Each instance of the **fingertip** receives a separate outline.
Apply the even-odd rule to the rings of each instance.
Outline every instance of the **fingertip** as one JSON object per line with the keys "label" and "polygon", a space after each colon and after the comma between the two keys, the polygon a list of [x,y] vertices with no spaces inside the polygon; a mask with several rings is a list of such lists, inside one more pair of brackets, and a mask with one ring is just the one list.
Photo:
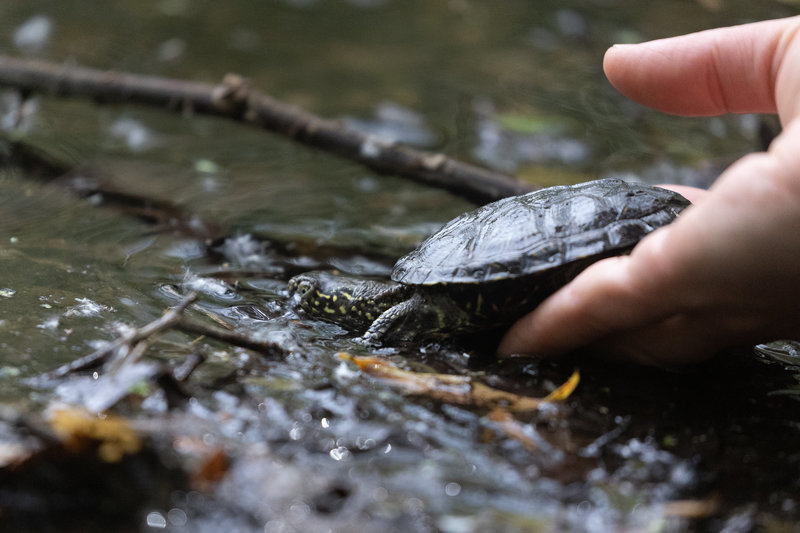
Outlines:
{"label": "fingertip", "polygon": [[660,313],[659,306],[641,295],[639,289],[640,284],[634,275],[637,271],[630,269],[631,255],[608,258],[593,264],[568,284],[546,299],[535,310],[521,318],[509,329],[498,346],[497,353],[504,356],[515,355],[557,356],[591,344],[612,332],[637,326],[650,320],[649,315]]}
{"label": "fingertip", "polygon": [[604,66],[608,63],[612,62],[622,57],[633,49],[639,45],[626,43],[624,44],[614,44],[609,47],[606,51],[604,55]]}
{"label": "fingertip", "polygon": [[517,355],[526,355],[524,352],[524,345],[521,341],[518,327],[519,321],[516,322],[503,336],[495,351],[497,356],[506,357]]}
{"label": "fingertip", "polygon": [[[765,21],[725,28],[713,29],[681,36],[655,40],[633,45],[614,45],[607,50],[603,62],[604,71],[612,85],[627,97],[639,103],[664,112],[692,116],[710,116],[728,112],[743,113],[776,113],[775,93],[776,77],[787,56],[795,57],[790,52],[800,47],[779,46],[781,42],[790,41],[800,23],[798,18]],[[791,76],[785,76],[790,86],[786,92],[793,103],[798,81]]]}
{"label": "fingertip", "polygon": [[534,311],[522,317],[515,322],[502,337],[495,351],[497,356],[502,357],[546,357],[558,355],[558,351],[544,345],[542,343],[543,336],[539,333],[538,322],[536,319],[537,313]]}
{"label": "fingertip", "polygon": [[616,78],[619,68],[619,64],[634,45],[628,44],[615,44],[606,50],[603,60],[603,69],[606,76],[610,83],[615,87],[617,87]]}
{"label": "fingertip", "polygon": [[582,345],[582,338],[573,334],[575,328],[587,327],[587,322],[573,319],[579,313],[580,297],[574,298],[574,281],[547,298],[534,310],[516,321],[506,333],[497,348],[498,355],[507,356],[526,356],[549,357],[560,355]]}

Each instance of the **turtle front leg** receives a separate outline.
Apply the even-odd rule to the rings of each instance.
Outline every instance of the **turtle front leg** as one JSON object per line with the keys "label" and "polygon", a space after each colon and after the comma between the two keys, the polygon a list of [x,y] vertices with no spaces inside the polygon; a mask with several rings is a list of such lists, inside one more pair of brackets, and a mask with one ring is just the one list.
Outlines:
{"label": "turtle front leg", "polygon": [[377,346],[389,341],[409,342],[413,340],[419,332],[415,325],[413,318],[414,313],[418,310],[419,304],[418,298],[412,297],[393,306],[381,313],[373,322],[361,338],[368,345]]}
{"label": "turtle front leg", "polygon": [[444,338],[456,333],[473,330],[475,325],[470,322],[470,317],[450,297],[432,294],[423,294],[416,292],[406,299],[392,306],[379,315],[368,328],[362,339],[367,345],[376,345],[396,343],[408,343],[425,339]]}

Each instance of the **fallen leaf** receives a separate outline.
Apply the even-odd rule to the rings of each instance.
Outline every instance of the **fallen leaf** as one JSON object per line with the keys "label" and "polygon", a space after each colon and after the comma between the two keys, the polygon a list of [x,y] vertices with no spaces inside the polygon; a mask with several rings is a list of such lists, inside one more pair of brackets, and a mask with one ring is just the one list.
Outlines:
{"label": "fallen leaf", "polygon": [[213,452],[200,466],[193,476],[193,483],[197,485],[218,482],[225,476],[229,469],[230,463],[228,456],[221,447]]}
{"label": "fallen leaf", "polygon": [[89,446],[97,446],[97,453],[101,460],[111,463],[120,461],[124,455],[138,453],[141,448],[141,440],[126,419],[111,415],[96,415],[80,409],[66,407],[53,410],[47,420],[67,449],[77,452],[82,451]]}
{"label": "fallen leaf", "polygon": [[400,368],[383,358],[367,356],[356,356],[340,352],[339,357],[354,364],[363,372],[401,389],[408,394],[422,395],[450,403],[491,407],[501,406],[512,412],[532,411],[537,409],[543,403],[561,402],[567,399],[576,388],[580,380],[579,371],[575,371],[566,382],[543,398],[534,398],[496,389],[475,381],[469,376],[409,371]]}

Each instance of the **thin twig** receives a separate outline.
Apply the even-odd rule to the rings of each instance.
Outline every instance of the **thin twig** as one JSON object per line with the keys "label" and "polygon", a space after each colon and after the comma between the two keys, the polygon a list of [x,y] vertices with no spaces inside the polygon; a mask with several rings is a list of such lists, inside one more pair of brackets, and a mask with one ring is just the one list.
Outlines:
{"label": "thin twig", "polygon": [[39,377],[38,379],[49,380],[61,378],[73,373],[95,367],[105,362],[120,349],[124,347],[135,350],[141,343],[150,339],[153,335],[169,329],[176,329],[187,333],[198,334],[230,344],[262,353],[267,356],[274,357],[286,356],[286,351],[275,343],[258,340],[243,334],[202,323],[187,317],[183,313],[197,298],[197,292],[190,292],[179,303],[172,307],[161,317],[140,328],[135,328],[87,356],[77,359]]}
{"label": "thin twig", "polygon": [[227,330],[191,319],[184,316],[174,324],[175,329],[183,331],[186,333],[198,334],[230,344],[262,353],[262,354],[273,357],[286,356],[286,351],[278,345],[272,342],[258,340],[244,334]]}
{"label": "thin twig", "polygon": [[194,371],[207,360],[207,355],[203,349],[190,352],[181,364],[172,368],[170,375],[176,383],[182,383],[188,380]]}
{"label": "thin twig", "polygon": [[130,346],[159,332],[173,327],[181,318],[183,311],[197,299],[197,293],[191,292],[184,297],[179,303],[169,309],[159,318],[140,328],[136,328],[124,334],[92,353],[63,365],[43,375],[43,379],[58,379],[73,373],[95,367],[103,363],[119,349],[125,346]]}
{"label": "thin twig", "polygon": [[229,74],[219,85],[101,70],[42,61],[0,56],[0,85],[16,88],[24,92],[42,92],[50,95],[87,97],[99,102],[126,102],[153,106],[181,113],[196,113],[212,115],[250,124],[282,135],[301,143],[321,149],[358,162],[379,173],[397,175],[428,185],[444,189],[478,203],[482,203],[530,191],[531,187],[508,176],[458,161],[441,154],[430,153],[383,141],[348,128],[336,121],[324,119],[299,108],[279,101],[252,88],[241,76]]}

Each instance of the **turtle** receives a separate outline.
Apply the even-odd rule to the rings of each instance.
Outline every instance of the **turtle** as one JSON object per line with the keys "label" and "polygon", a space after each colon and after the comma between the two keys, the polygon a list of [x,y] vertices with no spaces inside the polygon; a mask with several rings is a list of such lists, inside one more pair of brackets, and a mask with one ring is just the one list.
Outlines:
{"label": "turtle", "polygon": [[293,277],[289,282],[289,295],[306,315],[336,323],[356,333],[369,345],[387,345],[449,338],[509,326],[591,264],[603,258],[628,253],[645,235],[671,222],[691,203],[678,193],[654,186],[612,178],[607,178],[571,185],[556,186],[502,199],[456,217],[395,263],[389,280],[369,280],[323,271],[312,271]]}

